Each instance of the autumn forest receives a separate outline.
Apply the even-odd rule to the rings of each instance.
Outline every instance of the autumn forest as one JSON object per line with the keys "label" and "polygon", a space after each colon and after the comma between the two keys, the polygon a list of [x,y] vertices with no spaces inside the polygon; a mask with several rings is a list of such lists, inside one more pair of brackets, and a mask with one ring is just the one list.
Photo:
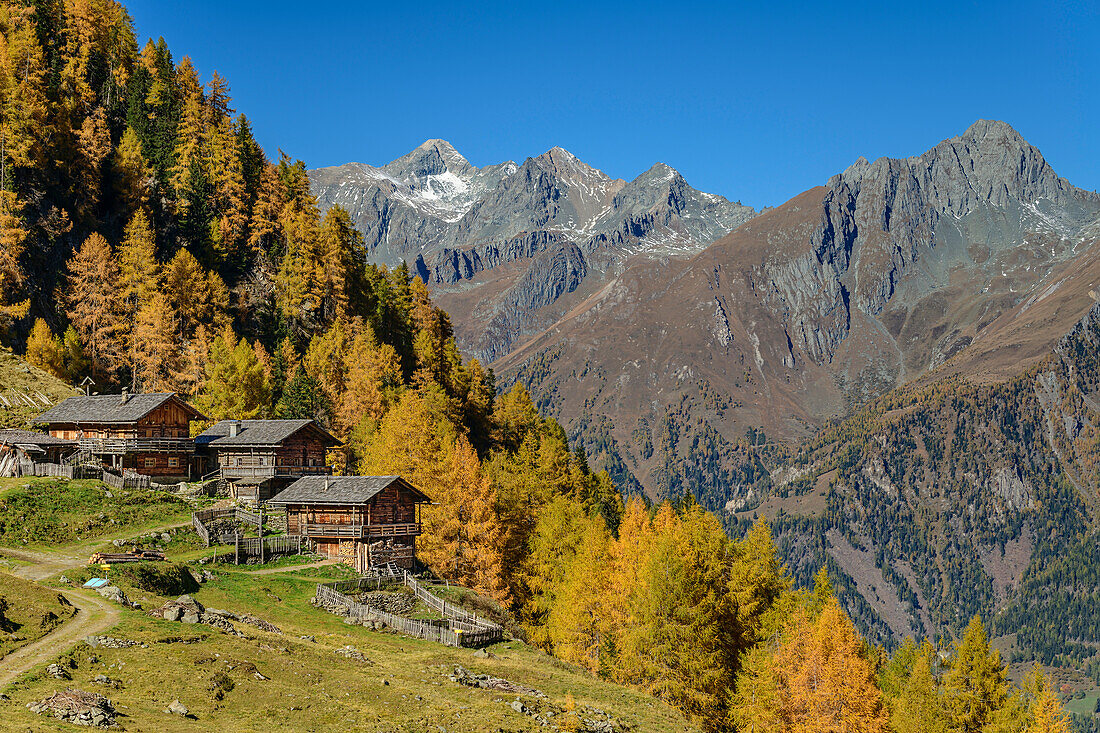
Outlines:
{"label": "autumn forest", "polygon": [[1055,690],[1038,667],[1016,685],[977,616],[958,638],[916,639],[891,649],[867,644],[841,606],[824,569],[811,587],[798,587],[777,557],[769,524],[761,519],[735,538],[690,496],[658,504],[619,491],[605,471],[594,471],[557,422],[540,415],[522,385],[499,392],[492,370],[458,352],[449,315],[434,304],[428,287],[403,266],[392,269],[366,262],[361,236],[339,206],[322,211],[311,193],[305,163],[259,148],[247,117],[235,110],[229,82],[216,73],[202,79],[183,48],[172,53],[163,39],[139,43],[125,8],[113,0],[2,0],[0,9],[0,338],[29,362],[75,385],[91,379],[92,389],[180,393],[210,418],[312,418],[345,443],[333,458],[342,473],[400,474],[433,498],[416,552],[437,574],[492,598],[510,611],[527,642],[606,680],[639,688],[673,705],[705,731],[1070,731]]}

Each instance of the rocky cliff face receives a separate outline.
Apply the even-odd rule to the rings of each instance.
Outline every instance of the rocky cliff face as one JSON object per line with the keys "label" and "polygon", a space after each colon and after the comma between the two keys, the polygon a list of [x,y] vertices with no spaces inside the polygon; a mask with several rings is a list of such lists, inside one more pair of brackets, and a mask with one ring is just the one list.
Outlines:
{"label": "rocky cliff face", "polygon": [[561,297],[577,292],[586,279],[590,291],[619,269],[627,258],[637,256],[659,258],[690,256],[756,214],[752,208],[692,189],[674,169],[660,163],[630,182],[612,178],[558,147],[518,165],[511,161],[483,168],[473,166],[445,141],[429,140],[408,154],[380,168],[356,163],[309,172],[313,188],[322,206],[338,204],[347,209],[365,237],[368,258],[392,266],[406,260],[433,289],[444,307],[455,308],[460,347],[488,361],[508,353],[517,342],[540,331],[576,304]]}
{"label": "rocky cliff face", "polygon": [[[623,475],[655,494],[691,491],[712,497],[714,507],[735,499],[744,481],[732,478],[724,490],[713,485],[715,473],[729,467],[747,430],[762,430],[770,439],[798,440],[823,423],[903,383],[941,369],[982,379],[1010,377],[1042,357],[1094,302],[1088,293],[1100,275],[1097,242],[1100,195],[1076,188],[1055,174],[1039,152],[1005,123],[981,121],[913,159],[860,160],[822,185],[750,220],[687,260],[622,257],[616,273],[597,288],[578,288],[585,299],[545,331],[497,361],[498,374],[527,382],[537,397]],[[625,187],[615,196],[624,212],[639,200],[647,215],[626,220],[638,228],[676,207],[677,198],[641,199]],[[615,232],[590,241],[584,251],[592,264],[600,252],[616,250]],[[674,177],[653,169],[645,177],[668,178],[675,193]],[[650,439],[656,426],[666,434],[663,442]]]}

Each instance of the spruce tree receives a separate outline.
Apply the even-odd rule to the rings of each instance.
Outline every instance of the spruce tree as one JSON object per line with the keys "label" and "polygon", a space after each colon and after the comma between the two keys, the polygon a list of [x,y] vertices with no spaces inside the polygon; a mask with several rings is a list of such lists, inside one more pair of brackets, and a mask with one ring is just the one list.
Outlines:
{"label": "spruce tree", "polygon": [[284,387],[282,394],[275,408],[275,417],[279,419],[313,419],[324,425],[329,425],[332,408],[318,380],[301,367],[298,367]]}

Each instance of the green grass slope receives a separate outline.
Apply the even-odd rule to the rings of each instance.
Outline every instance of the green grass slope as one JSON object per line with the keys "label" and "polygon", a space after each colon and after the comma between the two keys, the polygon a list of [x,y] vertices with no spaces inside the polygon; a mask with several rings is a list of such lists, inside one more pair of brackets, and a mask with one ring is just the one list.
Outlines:
{"label": "green grass slope", "polygon": [[185,501],[163,492],[147,490],[112,490],[100,481],[26,477],[13,479],[0,479],[0,546],[53,546],[136,532],[148,526],[189,522],[191,507]]}
{"label": "green grass slope", "polygon": [[[192,625],[152,618],[143,611],[125,610],[121,624],[109,634],[141,643],[125,649],[90,648],[83,644],[61,658],[73,681],[58,681],[39,673],[27,675],[4,691],[12,700],[0,703],[0,715],[12,729],[65,730],[65,724],[34,715],[24,705],[68,686],[108,695],[122,715],[118,722],[129,731],[231,730],[240,732],[281,730],[322,731],[484,731],[585,730],[584,718],[601,712],[618,722],[617,730],[658,731],[691,730],[679,713],[647,695],[603,681],[515,640],[491,646],[492,657],[350,625],[310,604],[317,583],[344,575],[333,567],[305,568],[267,575],[221,564],[212,566],[215,577],[193,595],[207,607],[251,613],[280,627],[282,634],[268,633],[238,622],[241,638],[205,625]],[[466,687],[451,680],[456,665],[539,690],[545,697]],[[147,612],[168,598],[140,589],[120,575],[115,579]],[[193,720],[163,712],[177,698],[190,710]],[[511,705],[516,699],[551,722],[549,728]],[[117,687],[94,682],[98,674],[117,680]],[[350,645],[367,661],[341,655]],[[67,573],[75,581],[92,572]]]}
{"label": "green grass slope", "polygon": [[[11,427],[24,428],[28,420],[48,409],[42,398],[43,396],[53,405],[74,393],[74,389],[63,381],[52,375],[28,363],[8,349],[0,346],[0,394],[12,404],[8,406],[0,399],[0,427]],[[25,395],[35,402],[35,406],[28,404],[19,395]]]}
{"label": "green grass slope", "polygon": [[5,572],[0,572],[0,658],[19,648],[40,638],[71,617],[76,610],[56,591]]}

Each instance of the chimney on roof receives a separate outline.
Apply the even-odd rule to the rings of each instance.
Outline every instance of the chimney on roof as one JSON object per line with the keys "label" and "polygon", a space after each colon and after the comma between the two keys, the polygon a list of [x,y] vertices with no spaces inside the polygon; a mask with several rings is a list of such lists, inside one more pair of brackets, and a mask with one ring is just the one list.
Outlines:
{"label": "chimney on roof", "polygon": [[229,437],[236,437],[239,433],[240,428],[241,424],[239,420],[235,420],[230,422],[229,427]]}
{"label": "chimney on roof", "polygon": [[119,405],[125,405],[129,400],[131,395],[130,394],[128,387],[123,387],[119,403]]}
{"label": "chimney on roof", "polygon": [[326,493],[329,488],[329,477],[326,475],[324,478],[323,484],[323,488],[322,490]]}

